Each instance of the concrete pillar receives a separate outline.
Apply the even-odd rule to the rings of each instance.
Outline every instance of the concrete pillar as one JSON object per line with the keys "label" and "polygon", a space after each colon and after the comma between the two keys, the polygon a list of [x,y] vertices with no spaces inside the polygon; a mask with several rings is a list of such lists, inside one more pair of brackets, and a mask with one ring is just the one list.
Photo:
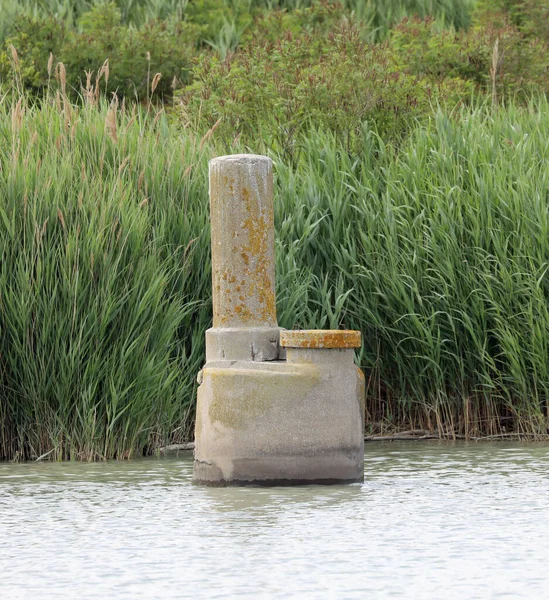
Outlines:
{"label": "concrete pillar", "polygon": [[237,155],[217,158],[210,162],[210,201],[212,238],[213,327],[206,332],[206,364],[200,373],[196,414],[194,482],[215,485],[253,483],[257,484],[336,483],[363,480],[363,447],[364,377],[354,363],[354,349],[361,344],[360,331],[280,331],[276,322],[272,162],[267,156]]}
{"label": "concrete pillar", "polygon": [[269,157],[253,155],[234,155],[215,158],[210,163],[209,181],[210,189],[210,211],[212,238],[213,328],[229,327],[233,328],[250,327],[277,327],[275,292],[273,185],[272,162]]}
{"label": "concrete pillar", "polygon": [[274,252],[274,217],[272,161],[269,157],[254,155],[230,155],[211,160],[209,174],[212,253],[213,328],[207,331],[207,360],[225,359],[262,361],[276,359],[278,355],[278,331],[276,313]]}

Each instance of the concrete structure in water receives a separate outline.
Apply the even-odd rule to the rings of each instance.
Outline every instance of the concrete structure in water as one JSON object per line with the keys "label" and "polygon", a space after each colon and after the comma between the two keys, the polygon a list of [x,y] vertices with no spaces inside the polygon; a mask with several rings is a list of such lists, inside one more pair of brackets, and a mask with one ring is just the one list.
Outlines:
{"label": "concrete structure in water", "polygon": [[199,376],[195,439],[194,482],[213,485],[236,484],[277,484],[350,482],[363,480],[364,456],[364,376],[354,363],[354,349],[361,345],[361,334],[355,331],[294,331],[279,329],[276,317],[272,161],[265,156],[235,155],[213,159],[210,163],[210,202],[212,241],[213,327],[206,332],[206,364]]}

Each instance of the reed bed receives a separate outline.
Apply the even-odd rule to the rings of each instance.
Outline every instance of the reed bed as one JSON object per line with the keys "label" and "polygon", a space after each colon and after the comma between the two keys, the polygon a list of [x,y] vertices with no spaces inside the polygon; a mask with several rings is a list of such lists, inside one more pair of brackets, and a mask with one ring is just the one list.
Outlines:
{"label": "reed bed", "polygon": [[522,109],[509,106],[503,111],[482,107],[451,116],[439,111],[430,124],[418,127],[396,153],[370,132],[365,135],[363,153],[354,157],[338,149],[337,141],[309,137],[303,149],[303,161],[294,173],[285,172],[279,205],[280,233],[288,240],[301,240],[292,250],[301,260],[300,273],[308,273],[318,283],[308,288],[309,305],[324,305],[315,326],[345,326],[363,331],[364,343],[360,360],[368,380],[368,422],[390,424],[410,429],[418,427],[470,436],[499,434],[511,431],[547,435],[549,311],[549,247],[547,242],[549,174],[547,168],[549,122],[546,99]]}
{"label": "reed bed", "polygon": [[[452,435],[479,436],[510,432],[547,435],[549,308],[549,219],[548,214],[549,102],[538,99],[525,108],[481,106],[456,112],[437,111],[396,150],[365,128],[361,150],[351,155],[334,135],[313,130],[301,138],[296,163],[289,166],[275,152],[278,313],[282,327],[357,328],[365,339],[358,358],[367,378],[367,431],[420,428]],[[192,437],[195,377],[203,361],[203,333],[210,323],[210,270],[207,186],[207,160],[228,151],[266,152],[265,148],[221,147],[212,132],[202,139],[173,125],[164,113],[101,102],[77,107],[60,95],[39,107],[2,101],[0,112],[0,459],[28,459],[37,457],[91,459],[131,456]]]}
{"label": "reed bed", "polygon": [[195,378],[202,361],[202,334],[209,317],[209,262],[202,253],[208,244],[205,177],[206,150],[169,128],[165,115],[134,111],[131,115],[115,104],[77,108],[58,96],[57,101],[40,109],[27,107],[23,102],[0,108],[0,249],[0,458],[32,458],[53,450],[53,457],[90,459],[127,456],[164,442],[188,438],[190,421],[186,416],[194,396]]}

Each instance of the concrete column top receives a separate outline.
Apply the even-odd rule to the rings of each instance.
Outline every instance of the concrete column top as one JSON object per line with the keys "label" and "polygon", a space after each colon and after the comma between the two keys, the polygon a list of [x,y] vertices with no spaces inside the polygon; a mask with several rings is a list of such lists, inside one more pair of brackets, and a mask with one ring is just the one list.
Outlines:
{"label": "concrete column top", "polygon": [[270,166],[272,165],[272,160],[268,157],[263,155],[247,154],[234,154],[232,155],[226,155],[217,157],[210,160],[209,163],[213,165],[220,163],[236,162],[237,163],[254,165],[260,163]]}
{"label": "concrete column top", "polygon": [[342,349],[351,348],[357,348],[361,346],[361,332],[352,330],[281,330],[280,335],[280,343],[281,347],[294,348]]}
{"label": "concrete column top", "polygon": [[274,226],[273,185],[272,160],[266,156],[241,154],[218,157],[209,162],[210,218],[211,222],[213,321],[214,328],[277,328],[275,287]]}

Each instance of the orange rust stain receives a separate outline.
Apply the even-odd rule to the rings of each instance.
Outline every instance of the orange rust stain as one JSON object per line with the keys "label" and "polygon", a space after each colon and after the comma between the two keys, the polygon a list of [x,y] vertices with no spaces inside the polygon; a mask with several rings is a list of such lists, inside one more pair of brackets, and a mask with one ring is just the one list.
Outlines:
{"label": "orange rust stain", "polygon": [[345,330],[304,330],[300,331],[281,331],[280,339],[280,343],[282,347],[305,348],[323,348],[327,349],[334,348],[356,348],[361,346],[361,334],[359,331]]}

